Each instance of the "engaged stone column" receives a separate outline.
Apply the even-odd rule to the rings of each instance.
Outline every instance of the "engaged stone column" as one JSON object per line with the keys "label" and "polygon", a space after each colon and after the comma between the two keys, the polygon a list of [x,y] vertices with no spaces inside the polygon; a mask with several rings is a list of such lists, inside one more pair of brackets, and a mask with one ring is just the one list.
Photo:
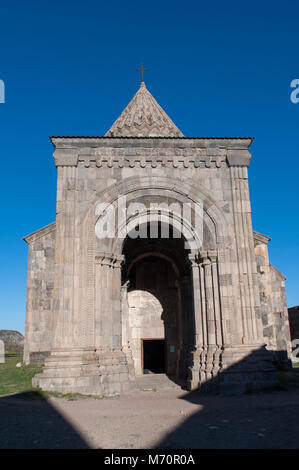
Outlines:
{"label": "engaged stone column", "polygon": [[179,376],[185,379],[187,378],[186,373],[187,372],[189,363],[188,362],[190,350],[193,350],[194,336],[195,328],[193,314],[193,289],[191,283],[192,281],[191,276],[185,276],[179,279],[179,285],[181,308],[181,340],[179,360]]}
{"label": "engaged stone column", "polygon": [[118,393],[127,388],[128,376],[128,372],[125,354],[122,352],[121,297],[121,265],[123,261],[123,256],[110,253],[101,253],[96,256],[96,273],[95,292],[96,296],[95,315],[95,336],[96,350],[99,360],[99,370],[101,383],[105,394],[109,394]]}
{"label": "engaged stone column", "polygon": [[219,297],[219,288],[217,262],[217,256],[215,251],[201,252],[201,264],[203,272],[205,295],[206,332],[205,353],[205,362],[202,366],[201,377],[203,382],[209,381],[215,378],[219,372],[220,368],[220,357],[223,344],[222,324],[221,309]]}
{"label": "engaged stone column", "polygon": [[121,287],[121,314],[122,322],[121,320],[122,334],[122,349],[125,355],[130,379],[133,379],[135,376],[135,371],[132,353],[129,340],[129,316],[128,293],[128,289],[130,285],[130,281],[126,281]]}
{"label": "engaged stone column", "polygon": [[199,254],[190,254],[189,259],[191,263],[192,270],[193,290],[194,312],[195,334],[195,345],[198,346],[198,345],[202,346],[204,343],[203,333],[202,326],[202,304],[201,285],[201,281],[199,261]]}
{"label": "engaged stone column", "polygon": [[237,262],[238,268],[238,279],[240,314],[240,323],[242,327],[240,343],[250,345],[260,345],[264,344],[261,321],[258,317],[260,303],[257,276],[257,271],[251,219],[251,212],[248,183],[247,168],[242,161],[242,156],[235,152],[231,151],[229,158],[231,179],[235,237]]}
{"label": "engaged stone column", "polygon": [[191,348],[190,353],[190,364],[188,368],[187,386],[190,390],[197,389],[200,383],[200,374],[202,363],[202,357],[204,346],[203,321],[202,301],[201,280],[199,262],[199,255],[196,253],[192,253],[188,256],[191,263],[192,272],[193,290],[194,323],[194,343]]}
{"label": "engaged stone column", "polygon": [[194,299],[195,338],[194,347],[191,356],[191,364],[189,371],[188,385],[190,389],[194,389],[215,378],[218,374],[220,369],[221,353],[223,345],[223,339],[221,309],[219,297],[219,287],[216,251],[206,251],[199,254],[193,254],[189,255],[192,267]]}
{"label": "engaged stone column", "polygon": [[217,255],[215,251],[209,251],[208,253],[211,263],[211,274],[213,286],[213,300],[214,308],[215,330],[215,342],[216,346],[213,358],[213,367],[211,371],[213,377],[219,374],[222,366],[222,354],[224,346],[223,315],[220,298],[220,290],[218,270],[217,259]]}
{"label": "engaged stone column", "polygon": [[95,295],[96,299],[95,312],[95,342],[96,348],[101,348],[105,347],[112,348],[120,348],[121,344],[120,336],[121,332],[121,264],[123,260],[123,256],[116,256],[111,253],[103,253],[97,255],[95,261],[96,278],[95,283]]}
{"label": "engaged stone column", "polygon": [[[64,166],[57,168],[58,174],[57,186],[56,229],[55,268],[54,297],[55,323],[55,327],[52,350],[64,351],[68,352],[81,347],[79,334],[77,334],[78,320],[74,314],[74,237],[73,233],[75,224],[76,212],[76,168]],[[66,190],[68,194],[67,201],[65,197]]]}

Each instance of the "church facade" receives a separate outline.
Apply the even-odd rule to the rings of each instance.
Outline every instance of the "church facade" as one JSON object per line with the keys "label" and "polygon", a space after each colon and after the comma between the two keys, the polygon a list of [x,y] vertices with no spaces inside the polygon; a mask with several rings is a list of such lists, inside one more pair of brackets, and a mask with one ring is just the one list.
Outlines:
{"label": "church facade", "polygon": [[45,390],[101,395],[121,393],[133,386],[137,378],[145,374],[164,373],[190,390],[200,388],[213,391],[237,393],[275,385],[277,367],[287,367],[289,363],[290,339],[285,293],[285,277],[269,263],[267,246],[270,239],[252,230],[248,177],[251,138],[189,138],[184,136],[154,99],[142,81],[140,88],[126,108],[103,137],[52,137],[57,175],[57,214],[55,222],[25,237],[29,246],[24,363],[44,362],[43,372],[35,376],[33,383]]}

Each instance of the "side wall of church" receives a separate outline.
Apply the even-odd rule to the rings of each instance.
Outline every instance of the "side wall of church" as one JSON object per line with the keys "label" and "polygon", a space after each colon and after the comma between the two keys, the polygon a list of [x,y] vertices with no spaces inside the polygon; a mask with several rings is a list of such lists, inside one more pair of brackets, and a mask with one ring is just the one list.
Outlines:
{"label": "side wall of church", "polygon": [[44,228],[25,238],[28,245],[27,299],[26,308],[25,341],[24,350],[24,363],[43,363],[45,358],[50,353],[53,333],[53,298],[54,276],[55,246],[55,222],[49,226]]}
{"label": "side wall of church", "polygon": [[259,282],[261,309],[261,317],[263,328],[263,334],[268,349],[276,352],[277,361],[282,362],[287,361],[286,352],[290,355],[291,351],[289,323],[285,291],[285,278],[269,261],[267,242],[270,240],[262,241],[255,238],[255,251],[257,263]]}

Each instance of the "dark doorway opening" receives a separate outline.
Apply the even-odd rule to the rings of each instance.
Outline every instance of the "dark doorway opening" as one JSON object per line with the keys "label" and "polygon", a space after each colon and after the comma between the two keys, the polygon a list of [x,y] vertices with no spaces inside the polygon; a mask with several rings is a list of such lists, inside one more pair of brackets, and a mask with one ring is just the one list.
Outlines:
{"label": "dark doorway opening", "polygon": [[[122,266],[122,279],[124,307],[129,306],[128,317],[133,319],[127,330],[128,342],[131,345],[136,375],[145,374],[165,374],[174,381],[179,380],[183,382],[187,381],[190,358],[189,351],[194,347],[195,330],[193,300],[193,287],[191,265],[188,256],[191,252],[187,247],[183,236],[165,238],[165,223],[158,223],[158,232],[151,238],[150,224],[141,224],[138,229],[141,236],[132,236],[128,235],[124,241],[122,252],[125,258],[125,262]],[[134,332],[131,325],[135,323],[136,314],[140,320],[140,328]],[[172,234],[172,226],[168,225],[169,233]],[[145,229],[148,238],[144,238]]]}
{"label": "dark doorway opening", "polygon": [[165,373],[166,369],[165,364],[166,364],[165,357],[165,339],[142,339],[143,364],[143,374],[154,374]]}

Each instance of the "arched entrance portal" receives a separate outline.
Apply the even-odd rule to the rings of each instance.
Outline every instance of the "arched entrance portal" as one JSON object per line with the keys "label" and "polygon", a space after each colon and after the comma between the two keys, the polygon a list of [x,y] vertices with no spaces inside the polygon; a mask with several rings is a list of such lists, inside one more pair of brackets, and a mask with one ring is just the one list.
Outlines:
{"label": "arched entrance portal", "polygon": [[[185,246],[185,238],[174,238],[171,226],[169,232],[169,238],[163,238],[161,223],[156,238],[132,238],[129,233],[123,244],[123,253],[125,261],[122,268],[122,318],[122,334],[124,349],[130,350],[134,375],[139,376],[145,374],[165,373],[174,379],[187,380],[188,352],[194,343],[194,323],[192,281],[190,263],[188,257],[189,251]],[[139,230],[140,233],[149,234],[149,227],[147,223],[146,230]]]}

